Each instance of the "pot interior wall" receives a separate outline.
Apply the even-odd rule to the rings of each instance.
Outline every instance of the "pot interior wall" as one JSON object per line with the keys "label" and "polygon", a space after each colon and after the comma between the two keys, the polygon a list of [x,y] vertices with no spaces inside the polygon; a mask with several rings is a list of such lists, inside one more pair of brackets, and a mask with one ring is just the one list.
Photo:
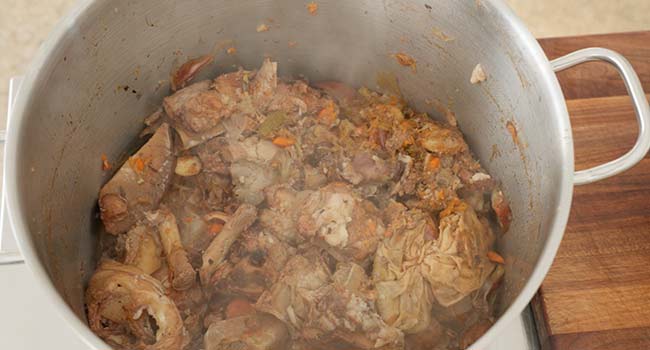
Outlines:
{"label": "pot interior wall", "polygon": [[[454,113],[473,150],[486,168],[501,181],[511,201],[515,219],[509,232],[497,242],[508,264],[500,310],[504,311],[519,293],[542,252],[558,202],[564,158],[560,144],[561,116],[552,114],[550,93],[541,85],[542,75],[505,18],[493,8],[490,1],[427,1],[319,0],[316,16],[308,12],[303,1],[168,0],[116,1],[96,1],[85,9],[53,51],[38,74],[37,82],[28,93],[30,102],[20,134],[18,167],[21,211],[29,225],[29,235],[56,288],[79,317],[84,319],[83,294],[85,283],[94,269],[98,224],[96,203],[98,188],[111,176],[100,169],[102,153],[115,162],[134,149],[143,118],[154,110],[169,91],[167,80],[171,69],[186,58],[214,52],[216,61],[201,77],[209,77],[241,67],[252,69],[258,67],[266,55],[278,61],[282,77],[306,77],[312,81],[338,79],[357,87],[377,88],[377,78],[396,77],[402,92],[413,105],[435,118],[442,118],[443,106]],[[485,68],[489,80],[477,85],[470,84],[471,71],[479,63]],[[399,65],[393,55],[402,51],[417,60],[417,70]],[[257,33],[256,26],[264,22],[270,30]],[[229,46],[238,49],[234,56],[224,53]],[[510,123],[517,131],[516,137],[506,128]]]}

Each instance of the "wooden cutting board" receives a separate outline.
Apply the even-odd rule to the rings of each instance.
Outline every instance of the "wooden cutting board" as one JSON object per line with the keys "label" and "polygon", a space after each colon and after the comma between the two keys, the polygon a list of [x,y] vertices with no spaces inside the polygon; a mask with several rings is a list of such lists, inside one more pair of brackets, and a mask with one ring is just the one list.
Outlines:
{"label": "wooden cutting board", "polygon": [[[637,166],[615,177],[592,184],[576,187],[568,225],[555,261],[532,304],[543,350],[650,350],[650,157],[646,156]],[[582,169],[603,163],[623,154],[634,144],[638,130],[632,106],[623,84],[615,70],[602,63],[589,63],[558,74],[567,102],[574,134],[576,169]],[[629,59],[642,80],[646,93],[650,93],[650,32],[639,32],[605,35],[544,39],[538,40],[551,59],[583,47],[600,46],[618,51]]]}

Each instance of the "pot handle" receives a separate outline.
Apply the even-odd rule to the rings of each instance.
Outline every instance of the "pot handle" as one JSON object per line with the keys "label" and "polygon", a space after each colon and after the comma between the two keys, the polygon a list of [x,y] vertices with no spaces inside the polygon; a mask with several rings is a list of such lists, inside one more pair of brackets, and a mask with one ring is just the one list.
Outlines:
{"label": "pot handle", "polygon": [[617,52],[603,48],[585,48],[550,61],[552,68],[556,72],[590,61],[604,61],[614,66],[618,71],[632,100],[639,128],[639,133],[636,143],[627,153],[615,160],[587,169],[574,172],[574,183],[578,185],[587,184],[607,178],[625,171],[638,163],[646,154],[650,148],[650,108],[639,79],[633,68],[627,59]]}
{"label": "pot handle", "polygon": [[[11,230],[11,225],[8,224],[8,218],[6,205],[6,201],[4,197],[4,189],[0,193],[0,199],[1,203],[0,208],[0,265],[14,264],[23,262],[22,256],[16,247],[11,247],[16,244],[9,244],[10,248],[6,250],[7,243],[13,243],[13,234]],[[8,106],[7,115],[7,121],[10,117],[15,96],[20,85],[21,79],[20,77],[15,77],[10,79],[9,86]],[[4,156],[5,130],[0,130],[0,142],[1,146],[0,151]],[[2,170],[4,173],[4,166]]]}

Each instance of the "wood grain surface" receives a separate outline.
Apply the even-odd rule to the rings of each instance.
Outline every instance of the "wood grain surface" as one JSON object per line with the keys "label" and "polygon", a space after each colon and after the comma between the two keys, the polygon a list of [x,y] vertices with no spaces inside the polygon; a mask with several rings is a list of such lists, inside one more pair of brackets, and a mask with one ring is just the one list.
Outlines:
{"label": "wood grain surface", "polygon": [[[576,187],[568,225],[556,258],[549,273],[532,303],[543,350],[650,350],[650,157],[646,156],[637,166],[617,176],[592,184]],[[582,169],[603,163],[624,154],[635,142],[638,130],[632,106],[623,86],[619,86],[608,73],[587,65],[576,81],[570,81],[571,77],[564,76],[561,83],[566,95],[576,97],[567,101],[574,135],[576,168]],[[545,39],[540,41],[550,57],[582,47],[596,45],[618,49],[630,57],[636,69],[646,86],[646,92],[650,92],[650,32],[571,38]],[[635,43],[640,47],[636,51],[630,43]],[[640,41],[645,36],[645,44]]]}
{"label": "wood grain surface", "polygon": [[[604,47],[618,52],[627,58],[638,73],[646,92],[650,91],[650,31],[625,33],[542,39],[538,40],[550,60],[582,48],[593,47]],[[591,62],[557,73],[566,99],[572,99],[626,95],[625,87],[617,72],[611,65],[601,62]]]}

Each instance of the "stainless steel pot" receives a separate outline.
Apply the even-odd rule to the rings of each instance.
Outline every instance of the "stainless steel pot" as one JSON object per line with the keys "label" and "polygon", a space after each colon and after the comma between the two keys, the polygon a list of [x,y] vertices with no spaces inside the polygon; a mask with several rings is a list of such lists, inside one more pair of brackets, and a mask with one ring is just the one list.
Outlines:
{"label": "stainless steel pot", "polygon": [[[499,320],[472,348],[485,348],[529,302],[550,266],[562,237],[570,208],[573,185],[599,180],[627,169],[640,160],[650,147],[649,109],[638,80],[625,58],[605,49],[586,49],[549,62],[531,34],[502,2],[495,0],[414,1],[406,0],[318,0],[317,15],[310,15],[303,0],[181,0],[86,0],[59,25],[37,55],[20,89],[8,130],[5,185],[11,223],[23,255],[52,303],[93,349],[108,347],[86,327],[83,303],[84,286],[95,265],[97,191],[106,178],[99,165],[101,153],[115,160],[133,147],[144,116],[151,112],[168,91],[165,81],[175,61],[209,52],[217,53],[216,63],[205,77],[232,70],[235,65],[257,68],[266,54],[279,61],[280,74],[287,77],[303,74],[311,80],[336,79],[358,86],[375,87],[377,75],[397,76],[402,93],[418,108],[440,117],[433,105],[450,107],[473,150],[488,170],[502,181],[513,208],[515,220],[509,232],[497,242],[507,261],[505,285],[499,303]],[[629,153],[612,162],[574,174],[572,135],[565,103],[554,72],[590,60],[604,60],[618,67],[635,104],[640,130],[638,142]],[[417,59],[417,72],[398,64],[393,55],[401,51]],[[470,84],[471,71],[479,62],[486,71],[487,82]],[[225,55],[225,47],[236,46],[236,55]],[[270,30],[257,33],[256,26],[264,22]]]}

